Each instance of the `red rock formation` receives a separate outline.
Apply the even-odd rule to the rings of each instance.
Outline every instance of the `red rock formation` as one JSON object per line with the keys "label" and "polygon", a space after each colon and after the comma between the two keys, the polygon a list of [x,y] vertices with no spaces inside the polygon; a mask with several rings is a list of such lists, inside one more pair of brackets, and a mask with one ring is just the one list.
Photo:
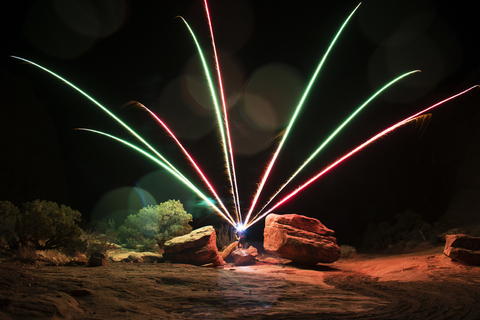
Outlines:
{"label": "red rock formation", "polygon": [[164,247],[164,253],[163,255],[164,259],[176,263],[184,263],[198,265],[212,263],[216,266],[223,265],[225,263],[218,251],[216,244],[216,234],[214,228],[211,226],[207,226],[202,228],[194,230],[189,234],[177,237],[165,242]]}
{"label": "red rock formation", "polygon": [[334,231],[325,227],[319,220],[295,214],[279,215],[275,214],[271,214],[266,217],[264,236],[264,247],[267,252],[279,255],[280,257],[304,264],[330,263],[334,262],[340,258],[340,249],[336,242],[334,235]]}
{"label": "red rock formation", "polygon": [[446,242],[444,250],[444,254],[454,260],[458,260],[473,265],[480,265],[480,237],[474,237],[463,234],[452,234],[450,235],[446,235]]}
{"label": "red rock formation", "polygon": [[251,246],[247,249],[243,248],[238,248],[232,252],[232,255],[234,262],[235,265],[240,266],[252,265],[256,263],[256,257],[258,256],[258,252],[256,248]]}

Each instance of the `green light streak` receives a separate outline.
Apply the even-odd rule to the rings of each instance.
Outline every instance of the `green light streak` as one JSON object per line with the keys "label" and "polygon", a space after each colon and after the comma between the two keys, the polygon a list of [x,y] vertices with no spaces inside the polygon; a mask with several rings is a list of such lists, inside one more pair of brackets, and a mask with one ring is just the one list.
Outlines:
{"label": "green light streak", "polygon": [[[35,66],[59,79],[80,93],[104,111],[113,118],[125,128],[133,135],[150,149],[161,161],[155,158],[155,161],[163,167],[166,168],[179,179],[193,190],[209,203],[211,203],[193,184],[170,163],[157,151],[140,136],[122,121],[97,101],[79,88],[64,78],[50,70],[38,64],[23,58],[15,56],[10,56],[13,58],[18,59]],[[85,130],[103,134],[128,145],[151,158],[152,156],[144,151],[118,138],[99,131],[84,129]],[[215,206],[212,203],[212,207],[224,217],[233,225],[236,225],[230,219],[226,218],[224,214]]]}
{"label": "green light streak", "polygon": [[351,121],[364,107],[381,93],[389,87],[398,81],[409,75],[416,73],[421,72],[420,70],[415,70],[404,74],[398,77],[387,84],[379,90],[374,94],[367,100],[353,113],[330,135],[318,148],[297,170],[287,181],[270,199],[257,214],[258,217],[261,213],[270,202],[287,186],[312,159],[316,157],[321,150]]}
{"label": "green light streak", "polygon": [[33,65],[50,74],[59,79],[80,93],[104,111],[113,118],[125,128],[133,135],[144,144],[151,150],[163,161],[174,170],[174,171],[185,179],[186,179],[180,172],[159,153],[149,144],[134,131],[121,120],[117,117],[101,104],[79,88],[64,78],[50,70],[38,64],[26,59],[20,57],[14,56],[10,56],[13,58],[18,59]]}
{"label": "green light streak", "polygon": [[288,136],[293,125],[315,81],[327,57],[337,40],[343,30],[353,15],[361,4],[360,2],[344,22],[334,38],[320,62],[304,93],[293,115],[287,128],[269,165],[262,179],[258,189],[245,220],[245,224],[247,224],[257,202],[260,194],[262,190],[274,164],[277,158],[279,153],[283,146],[285,141]]}
{"label": "green light streak", "polygon": [[207,203],[233,226],[236,225],[232,219],[224,214],[218,207],[214,205],[208,197],[207,197],[187,179],[178,173],[169,166],[152,155],[136,146],[124,140],[112,135],[99,131],[91,129],[86,129],[80,128],[79,130],[91,132],[103,135],[117,141],[122,143],[135,150],[154,161],[173,175],[187,186]]}
{"label": "green light streak", "polygon": [[[217,94],[214,87],[211,74],[210,73],[201,47],[199,43],[195,34],[187,22],[182,16],[178,16],[184,23],[188,29],[192,37],[195,44],[203,66],[205,74],[211,94],[215,110],[217,116],[217,120],[224,150],[224,158],[227,169],[232,192],[233,195],[235,189],[232,174],[232,168],[228,154],[228,150],[227,137],[224,126],[226,119],[222,118],[222,114],[219,102],[217,98]],[[240,223],[241,220],[236,199],[234,196],[236,211],[237,219]]]}

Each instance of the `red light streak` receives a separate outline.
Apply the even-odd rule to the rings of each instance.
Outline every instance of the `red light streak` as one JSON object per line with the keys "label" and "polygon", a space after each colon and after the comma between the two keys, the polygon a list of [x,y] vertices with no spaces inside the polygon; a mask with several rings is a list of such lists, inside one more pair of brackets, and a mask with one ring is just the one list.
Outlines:
{"label": "red light streak", "polygon": [[371,143],[382,137],[390,132],[407,123],[413,120],[419,116],[440,105],[466,93],[471,90],[480,86],[476,85],[441,101],[409,117],[384,130],[368,140],[345,155],[320,172],[309,180],[297,188],[297,189],[286,196],[278,202],[271,208],[265,212],[246,226],[246,229],[257,222],[268,214],[293,197],[308,186],[335,167],[345,160],[364,148]]}
{"label": "red light streak", "polygon": [[[238,221],[240,223],[242,222],[239,201],[239,197],[237,184],[236,177],[236,173],[234,162],[232,142],[230,134],[228,118],[227,113],[227,109],[224,92],[222,75],[221,74],[219,61],[216,47],[214,33],[209,10],[207,0],[204,0],[205,11],[207,16],[211,39],[217,73],[220,94],[223,108],[225,129],[227,137],[228,150],[230,161],[230,166],[227,159],[227,167],[229,167],[229,173],[230,179],[232,186],[233,198]],[[226,156],[228,160],[228,156],[226,155]]]}
{"label": "red light streak", "polygon": [[148,112],[151,116],[155,118],[158,123],[163,127],[174,140],[188,159],[195,169],[212,193],[217,201],[220,205],[224,211],[225,215],[232,225],[236,225],[233,219],[226,208],[216,192],[209,181],[204,174],[197,164],[188,152],[174,134],[164,122],[153,112],[148,108],[142,104],[138,102],[132,102],[136,105],[142,108]]}

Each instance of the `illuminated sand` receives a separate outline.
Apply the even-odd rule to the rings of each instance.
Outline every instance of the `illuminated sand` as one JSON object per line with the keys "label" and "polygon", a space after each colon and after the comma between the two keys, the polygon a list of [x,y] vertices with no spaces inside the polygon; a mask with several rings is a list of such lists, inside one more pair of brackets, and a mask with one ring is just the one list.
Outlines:
{"label": "illuminated sand", "polygon": [[[253,319],[393,319],[415,318],[420,319],[442,319],[449,317],[456,319],[474,319],[480,317],[480,275],[478,267],[471,267],[453,262],[442,254],[442,248],[434,248],[421,252],[395,256],[360,255],[347,259],[342,259],[331,265],[320,265],[313,269],[303,269],[297,266],[260,264],[247,267],[228,266],[216,269],[177,264],[142,264],[112,263],[106,267],[93,268],[79,267],[19,266],[7,261],[1,261],[0,319],[24,319],[36,315],[43,319],[53,319],[61,314],[67,319],[242,319],[246,317]],[[90,294],[81,296],[72,291],[81,289]]]}

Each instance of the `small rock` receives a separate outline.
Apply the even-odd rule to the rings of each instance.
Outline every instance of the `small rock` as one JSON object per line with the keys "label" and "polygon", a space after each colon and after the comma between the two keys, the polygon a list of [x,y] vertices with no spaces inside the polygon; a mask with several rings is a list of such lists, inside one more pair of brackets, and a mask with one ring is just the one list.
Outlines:
{"label": "small rock", "polygon": [[232,256],[234,260],[234,264],[238,266],[242,266],[251,265],[255,264],[257,255],[258,255],[257,249],[251,246],[248,249],[240,248],[237,249],[232,252]]}
{"label": "small rock", "polygon": [[108,257],[107,255],[99,252],[94,252],[90,257],[88,265],[92,267],[101,266],[106,266]]}
{"label": "small rock", "polygon": [[129,255],[128,258],[128,260],[132,261],[134,263],[143,263],[143,261],[142,256],[134,255]]}

